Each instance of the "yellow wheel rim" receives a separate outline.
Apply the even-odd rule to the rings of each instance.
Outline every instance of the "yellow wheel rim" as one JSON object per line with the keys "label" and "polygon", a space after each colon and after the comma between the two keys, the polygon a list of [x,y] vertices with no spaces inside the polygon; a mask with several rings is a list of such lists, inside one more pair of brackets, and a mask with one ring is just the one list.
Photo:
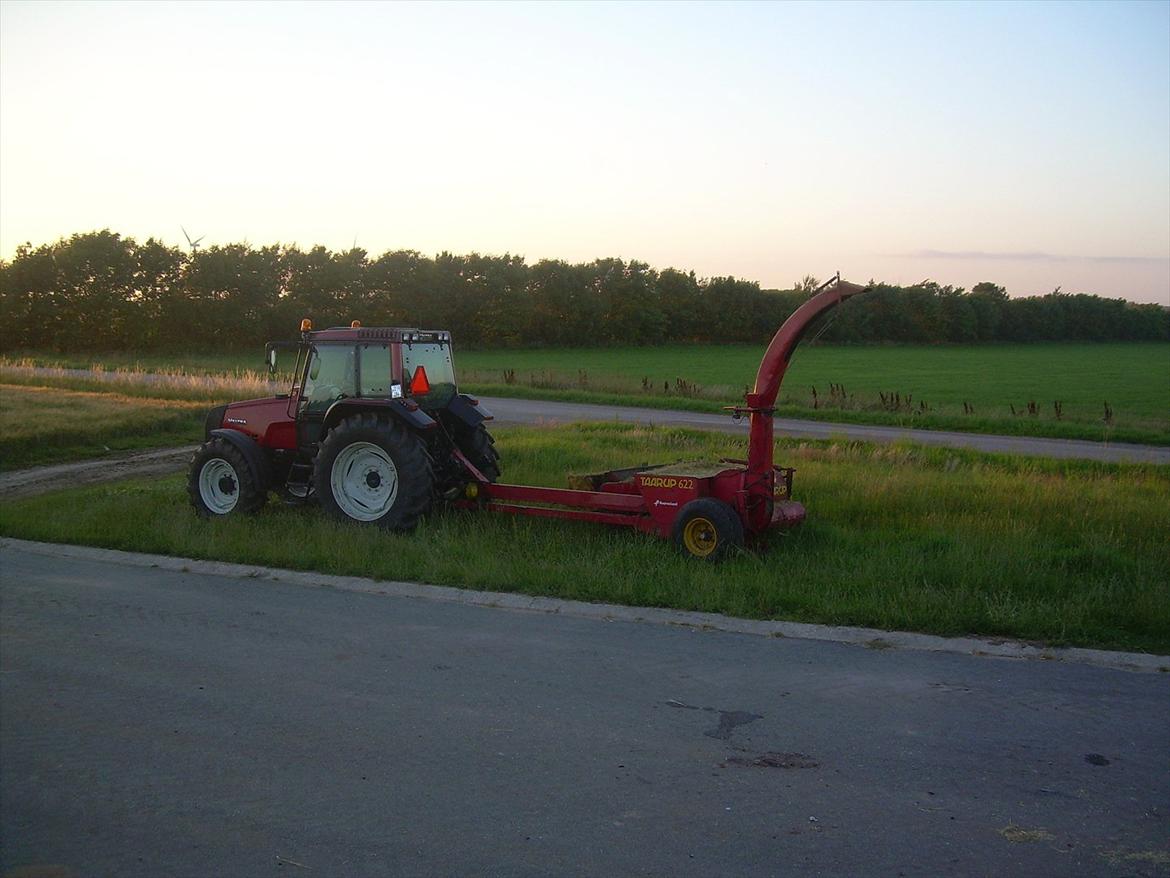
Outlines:
{"label": "yellow wheel rim", "polygon": [[685,524],[683,531],[683,543],[688,552],[697,557],[705,557],[710,555],[717,547],[719,541],[714,523],[709,519],[702,516],[697,516]]}

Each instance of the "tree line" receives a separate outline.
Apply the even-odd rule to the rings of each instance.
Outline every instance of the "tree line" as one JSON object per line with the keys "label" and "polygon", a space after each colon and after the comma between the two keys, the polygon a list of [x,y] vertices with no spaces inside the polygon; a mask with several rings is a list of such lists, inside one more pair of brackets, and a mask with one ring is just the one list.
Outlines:
{"label": "tree line", "polygon": [[[398,325],[451,330],[459,345],[475,347],[650,345],[665,343],[763,343],[817,285],[809,276],[789,290],[762,290],[757,283],[731,277],[699,278],[693,273],[614,258],[574,264],[552,259],[529,264],[520,256],[441,253],[431,258],[414,251],[392,251],[373,257],[359,247],[337,253],[321,247],[226,245],[184,250],[150,239],[142,243],[106,230],[76,235],[36,247],[22,245],[10,261],[0,261],[0,313],[5,323],[0,350],[49,349],[63,352],[112,350],[175,351],[238,349],[258,346],[267,340],[295,337],[301,317],[310,316],[318,328],[360,320],[366,325]],[[879,284],[871,293],[845,302],[821,328],[821,340],[843,343],[957,343],[1071,340],[1170,340],[1170,310],[1160,306],[1058,291],[1042,296],[1009,298],[1002,287],[984,282],[969,290],[928,282],[911,288]]]}

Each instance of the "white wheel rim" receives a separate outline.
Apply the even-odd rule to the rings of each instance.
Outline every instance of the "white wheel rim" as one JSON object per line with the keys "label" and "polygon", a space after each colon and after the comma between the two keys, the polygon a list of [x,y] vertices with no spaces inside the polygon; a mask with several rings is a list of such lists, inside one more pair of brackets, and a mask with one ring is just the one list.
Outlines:
{"label": "white wheel rim", "polygon": [[212,513],[221,515],[231,512],[238,503],[240,490],[240,480],[234,467],[224,459],[215,458],[207,461],[200,470],[199,479],[199,490],[202,501]]}
{"label": "white wheel rim", "polygon": [[344,448],[335,459],[331,471],[331,487],[333,496],[339,508],[350,518],[361,521],[373,521],[381,518],[391,509],[397,496],[398,478],[396,466],[384,450],[375,444],[358,441]]}

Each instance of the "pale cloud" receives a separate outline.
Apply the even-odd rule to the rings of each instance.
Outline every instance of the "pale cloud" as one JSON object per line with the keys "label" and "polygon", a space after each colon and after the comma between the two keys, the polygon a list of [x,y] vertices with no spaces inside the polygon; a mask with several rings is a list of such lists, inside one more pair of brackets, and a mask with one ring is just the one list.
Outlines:
{"label": "pale cloud", "polygon": [[896,255],[900,257],[927,259],[977,260],[996,261],[1020,261],[1113,263],[1157,266],[1170,265],[1170,257],[1123,256],[1125,255],[1078,256],[1055,254],[1036,251],[1010,252],[964,251],[948,251],[929,249],[925,249],[909,253]]}

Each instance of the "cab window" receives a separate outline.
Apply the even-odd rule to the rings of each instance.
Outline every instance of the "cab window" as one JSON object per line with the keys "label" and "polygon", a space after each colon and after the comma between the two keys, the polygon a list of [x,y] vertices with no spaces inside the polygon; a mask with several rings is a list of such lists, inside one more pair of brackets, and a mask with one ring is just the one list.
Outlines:
{"label": "cab window", "polygon": [[445,407],[455,394],[456,388],[450,346],[446,344],[432,343],[416,343],[411,345],[405,343],[402,349],[403,381],[406,386],[411,386],[418,368],[423,367],[429,387],[429,393],[420,394],[413,390],[411,392],[425,410]]}
{"label": "cab window", "polygon": [[390,349],[383,345],[363,345],[359,348],[360,358],[361,396],[370,397],[388,397],[392,394],[390,390],[391,374],[391,362]]}
{"label": "cab window", "polygon": [[310,354],[304,389],[303,401],[308,412],[314,414],[323,414],[331,404],[341,398],[353,396],[356,384],[355,353],[354,347],[339,345],[321,345],[313,348]]}

